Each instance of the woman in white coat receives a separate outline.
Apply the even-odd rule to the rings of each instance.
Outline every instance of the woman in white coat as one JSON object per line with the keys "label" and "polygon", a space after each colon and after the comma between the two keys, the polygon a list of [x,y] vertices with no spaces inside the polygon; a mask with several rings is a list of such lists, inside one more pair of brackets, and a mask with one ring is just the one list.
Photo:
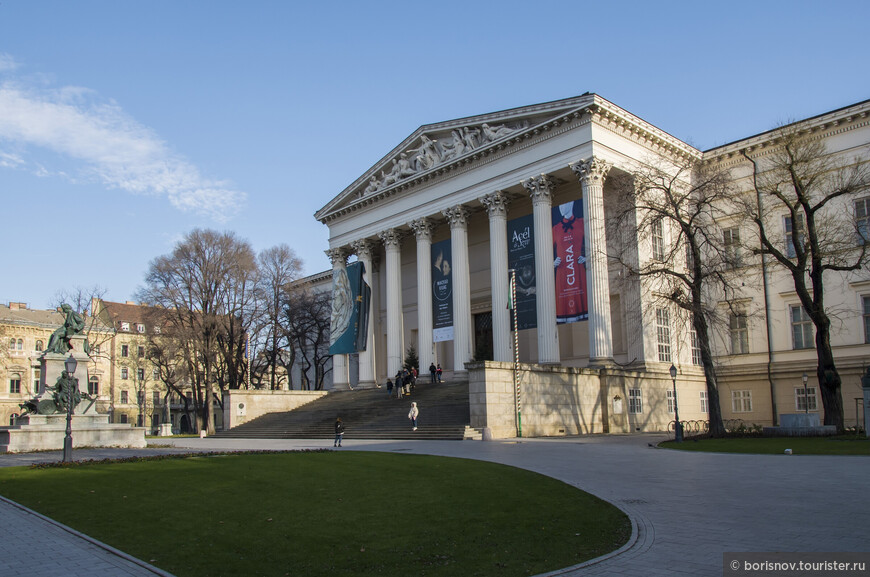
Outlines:
{"label": "woman in white coat", "polygon": [[417,431],[417,420],[419,413],[416,402],[411,402],[411,408],[408,414],[408,418],[411,420],[412,426],[412,430]]}

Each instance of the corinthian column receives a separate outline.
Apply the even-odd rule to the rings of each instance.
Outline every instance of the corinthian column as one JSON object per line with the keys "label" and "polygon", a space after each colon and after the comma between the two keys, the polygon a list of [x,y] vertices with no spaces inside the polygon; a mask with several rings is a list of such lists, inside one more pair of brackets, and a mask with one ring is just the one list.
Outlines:
{"label": "corinthian column", "polygon": [[453,293],[454,335],[454,373],[463,377],[467,374],[464,364],[472,360],[472,335],[470,293],[470,277],[468,257],[468,239],[467,228],[469,212],[465,206],[459,205],[442,211],[449,221],[451,232],[452,271]]}
{"label": "corinthian column", "polygon": [[586,249],[587,285],[587,293],[589,300],[589,320],[590,366],[604,366],[612,363],[612,330],[610,312],[610,298],[603,199],[603,187],[605,178],[612,165],[594,157],[588,161],[571,164],[571,168],[579,178],[582,188],[584,215],[584,237]]}
{"label": "corinthian column", "polygon": [[429,364],[434,362],[433,345],[432,290],[431,249],[432,230],[433,224],[429,218],[421,218],[410,223],[410,227],[415,232],[417,244],[417,304],[418,326],[418,348],[419,366],[421,371],[428,371]]}
{"label": "corinthian column", "polygon": [[373,259],[374,244],[371,240],[363,239],[352,243],[352,247],[357,255],[359,261],[363,263],[365,271],[364,280],[372,290],[372,296],[369,300],[368,320],[365,351],[360,351],[358,356],[359,366],[358,372],[359,386],[365,388],[374,387],[376,383],[375,368],[376,351],[375,328],[376,317],[375,312],[375,304],[377,300],[375,293]]}
{"label": "corinthian column", "polygon": [[[338,389],[350,386],[349,381],[347,358],[347,354],[336,354],[332,356],[333,378],[332,389]],[[345,272],[348,253],[347,249],[343,247],[335,247],[325,251],[332,264],[333,274],[334,279],[340,270]]]}
{"label": "corinthian column", "polygon": [[385,245],[386,253],[385,263],[387,314],[387,374],[390,378],[402,367],[403,349],[403,329],[401,279],[401,233],[395,229],[389,229],[378,234]]}
{"label": "corinthian column", "polygon": [[523,185],[529,193],[533,204],[534,240],[535,245],[538,358],[540,364],[559,364],[560,356],[555,305],[555,275],[553,269],[554,254],[553,247],[551,200],[554,184],[545,173],[539,177],[522,181]]}
{"label": "corinthian column", "polygon": [[479,199],[482,204],[486,206],[489,218],[490,240],[490,257],[493,333],[494,361],[511,362],[513,358],[512,343],[510,329],[510,312],[507,308],[509,287],[508,272],[508,249],[506,224],[508,199],[505,193],[501,191],[497,191]]}

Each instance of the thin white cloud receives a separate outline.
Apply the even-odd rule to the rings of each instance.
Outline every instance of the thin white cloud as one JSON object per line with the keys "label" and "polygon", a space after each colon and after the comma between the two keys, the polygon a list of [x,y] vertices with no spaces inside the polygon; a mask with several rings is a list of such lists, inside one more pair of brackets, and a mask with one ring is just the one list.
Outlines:
{"label": "thin white cloud", "polygon": [[[27,162],[30,148],[49,150],[78,164],[81,177],[95,178],[108,188],[139,194],[164,195],[177,209],[207,215],[221,222],[226,221],[246,198],[244,193],[234,190],[226,183],[205,178],[195,166],[171,151],[158,135],[129,116],[115,103],[102,101],[94,91],[78,87],[48,89],[28,85],[13,79],[0,82],[0,146],[14,147],[14,150],[0,150],[0,167],[28,168],[38,174],[61,173],[41,158],[39,167],[35,162]],[[0,71],[15,69],[14,59],[0,53]]]}
{"label": "thin white cloud", "polygon": [[14,70],[18,67],[17,63],[11,55],[4,53],[0,53],[0,72],[5,72]]}

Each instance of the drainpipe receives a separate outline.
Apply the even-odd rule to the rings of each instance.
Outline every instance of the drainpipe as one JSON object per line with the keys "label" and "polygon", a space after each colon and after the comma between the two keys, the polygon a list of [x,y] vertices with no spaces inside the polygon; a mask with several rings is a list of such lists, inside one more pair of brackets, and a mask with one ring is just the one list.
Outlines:
{"label": "drainpipe", "polygon": [[[767,351],[767,359],[766,368],[769,385],[771,400],[772,422],[773,426],[778,426],[778,415],[775,386],[772,376],[772,367],[773,357],[771,331],[770,306],[767,272],[767,263],[766,254],[762,251],[761,258],[763,289],[766,333]],[[762,206],[762,199],[757,184],[757,166],[754,160],[749,157],[745,150],[740,151],[744,157],[752,163],[753,167],[753,182],[756,194],[756,199],[759,219],[763,221]]]}

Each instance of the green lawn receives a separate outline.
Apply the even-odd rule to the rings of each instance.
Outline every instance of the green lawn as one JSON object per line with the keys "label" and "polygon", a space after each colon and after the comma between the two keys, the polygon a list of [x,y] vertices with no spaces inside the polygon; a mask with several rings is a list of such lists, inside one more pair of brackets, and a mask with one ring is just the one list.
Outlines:
{"label": "green lawn", "polygon": [[660,444],[663,448],[693,451],[765,454],[784,454],[785,449],[792,449],[794,455],[870,455],[870,442],[864,438],[856,440],[854,436],[848,437],[841,436],[833,438],[829,437],[755,438],[736,438],[687,440],[682,443],[667,441]]}
{"label": "green lawn", "polygon": [[630,520],[617,508],[561,482],[529,471],[485,462],[429,456],[327,451],[321,452],[220,455],[43,468],[0,468],[0,494],[181,577],[316,575],[513,576],[530,575],[565,567],[602,555],[623,545],[630,535]]}

